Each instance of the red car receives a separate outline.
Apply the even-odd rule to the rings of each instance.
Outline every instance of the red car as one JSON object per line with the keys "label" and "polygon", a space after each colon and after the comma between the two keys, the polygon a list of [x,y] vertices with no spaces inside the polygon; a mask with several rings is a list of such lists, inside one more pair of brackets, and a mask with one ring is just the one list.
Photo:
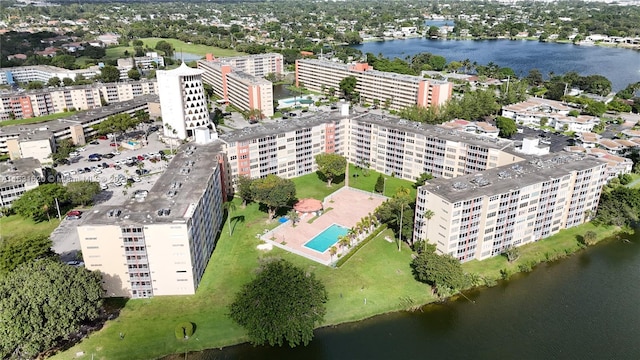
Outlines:
{"label": "red car", "polygon": [[82,211],[76,210],[72,210],[67,213],[67,219],[78,219],[81,217]]}
{"label": "red car", "polygon": [[109,145],[113,147],[116,147],[118,145],[115,143],[110,143]]}
{"label": "red car", "polygon": [[137,155],[137,159],[140,161],[144,161],[145,160],[144,156],[140,155]]}
{"label": "red car", "polygon": [[108,139],[107,136],[103,135],[102,135],[97,138],[101,140],[106,140]]}

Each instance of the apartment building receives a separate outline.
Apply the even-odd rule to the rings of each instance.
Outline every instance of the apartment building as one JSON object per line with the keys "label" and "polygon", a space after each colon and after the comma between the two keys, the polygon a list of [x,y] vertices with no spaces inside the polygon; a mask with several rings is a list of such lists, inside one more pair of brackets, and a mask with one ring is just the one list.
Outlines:
{"label": "apartment building", "polygon": [[[586,221],[590,214],[595,214],[602,186],[607,180],[606,163],[590,156],[563,152],[525,159],[520,162],[495,168],[479,173],[465,175],[450,179],[441,178],[432,180],[418,189],[413,242],[426,240],[437,246],[437,253],[449,254],[463,262],[475,259],[481,260],[498,255],[511,246],[517,247],[553,235],[561,229],[573,227]],[[423,216],[427,209],[434,213],[430,219]]]}
{"label": "apartment building", "polygon": [[276,53],[268,53],[264,54],[259,54],[240,56],[219,58],[215,59],[211,54],[207,54],[206,61],[216,61],[222,64],[230,65],[235,71],[239,71],[257,77],[264,77],[271,73],[276,74],[281,74],[284,68],[283,61],[283,55]]}
{"label": "apartment building", "polygon": [[80,74],[86,78],[94,77],[98,72],[94,69],[86,69],[70,70],[47,65],[33,65],[31,66],[25,66],[4,68],[0,68],[0,85],[8,84],[9,85],[13,85],[19,83],[26,83],[34,81],[38,81],[46,83],[53,77],[57,77],[60,79],[68,78],[75,80],[76,76]]}
{"label": "apartment building", "polygon": [[10,207],[13,201],[17,200],[23,193],[39,186],[39,180],[42,176],[42,171],[40,162],[33,158],[27,158],[23,159],[11,160],[0,163],[0,208]]}
{"label": "apartment building", "polygon": [[6,92],[0,93],[0,120],[28,118],[64,112],[70,110],[87,110],[102,107],[104,102],[108,104],[131,100],[135,97],[150,94],[158,94],[157,82],[153,80],[143,80],[114,83],[106,83],[56,88],[51,88],[22,92]]}
{"label": "apartment building", "polygon": [[260,178],[272,173],[284,178],[291,178],[307,174],[317,170],[315,156],[321,153],[342,152],[341,135],[345,119],[336,112],[320,114],[316,116],[249,127],[221,135],[220,139],[224,142],[223,150],[227,157],[228,165],[228,177],[232,183],[238,176],[247,176],[253,178]]}
{"label": "apartment building", "polygon": [[217,141],[206,145],[184,145],[164,173],[148,192],[140,191],[133,195],[134,199],[119,206],[99,206],[86,213],[77,229],[85,265],[88,270],[99,270],[103,277],[103,286],[106,297],[122,297],[143,298],[166,295],[187,295],[195,293],[214,249],[223,221],[223,201],[221,143]]}
{"label": "apartment building", "polygon": [[[135,118],[137,111],[143,111],[151,114],[150,108],[159,101],[157,95],[143,95],[130,100],[99,108],[77,113],[68,117],[56,120],[34,124],[5,126],[0,129],[0,154],[7,154],[13,159],[33,157],[44,163],[51,163],[50,154],[55,151],[55,143],[63,139],[71,139],[75,145],[85,145],[85,139],[97,135],[92,126],[105,120],[114,115],[126,113]],[[152,118],[158,115],[154,113]]]}
{"label": "apartment building", "polygon": [[[227,58],[215,59],[202,60],[198,61],[198,68],[204,71],[202,76],[203,82],[212,86],[214,94],[221,98],[222,102],[229,103],[245,111],[255,109],[259,109],[264,117],[270,117],[274,115],[273,100],[273,88],[272,83],[266,80],[260,75],[253,75],[264,73],[266,67],[262,66],[256,67],[256,63],[247,61],[241,61],[243,57],[234,57],[235,61],[228,61]],[[244,65],[239,68],[234,67],[234,64]],[[241,69],[247,69],[252,72],[240,70]],[[274,70],[270,66],[268,70]]]}
{"label": "apartment building", "polygon": [[230,175],[233,179],[240,174],[254,178],[274,174],[287,178],[297,177],[317,170],[314,157],[318,154],[335,152],[343,155],[352,163],[367,167],[386,174],[413,181],[426,171],[437,177],[451,178],[521,161],[522,157],[513,153],[515,149],[511,141],[488,138],[454,131],[448,131],[440,127],[417,123],[393,117],[368,113],[356,115],[341,115],[338,111],[252,127],[227,133],[219,137],[225,142],[225,152],[228,156]]}
{"label": "apartment building", "polygon": [[213,128],[215,134],[215,126],[210,120],[207,104],[208,100],[203,88],[202,75],[205,71],[198,69],[190,68],[183,62],[181,66],[172,70],[161,70],[157,71],[158,84],[164,130],[164,136],[172,138],[185,139],[194,135],[195,129],[203,127]]}
{"label": "apartment building", "polygon": [[296,60],[296,85],[316,91],[325,93],[331,89],[338,92],[340,81],[347,77],[352,76],[357,79],[356,90],[360,95],[360,100],[366,103],[373,104],[377,102],[382,106],[395,110],[400,110],[406,107],[417,105],[423,107],[438,106],[443,104],[451,98],[453,88],[452,83],[414,76],[378,71],[366,63],[345,64],[322,60],[310,59]]}
{"label": "apartment building", "polygon": [[532,97],[522,102],[503,106],[502,111],[502,116],[512,119],[521,125],[533,125],[538,126],[543,125],[551,127],[558,131],[588,132],[592,131],[593,127],[600,123],[600,118],[586,115],[573,116],[569,116],[569,112],[574,109],[558,101]]}

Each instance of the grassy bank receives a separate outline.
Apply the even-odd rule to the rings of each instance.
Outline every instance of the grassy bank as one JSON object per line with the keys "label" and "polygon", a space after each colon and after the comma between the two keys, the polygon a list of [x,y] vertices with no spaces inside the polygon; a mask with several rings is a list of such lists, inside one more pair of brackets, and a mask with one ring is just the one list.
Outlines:
{"label": "grassy bank", "polygon": [[588,231],[595,231],[599,242],[600,241],[615,234],[621,230],[613,226],[607,226],[597,227],[590,223],[586,223],[569,229],[562,230],[557,234],[545,239],[519,247],[520,255],[516,261],[509,263],[505,256],[497,256],[486,260],[480,261],[474,260],[463,264],[463,269],[468,273],[476,273],[490,282],[507,277],[515,273],[523,271],[530,271],[534,265],[544,262],[556,260],[578,251],[584,247],[580,241],[581,237]]}
{"label": "grassy bank", "polygon": [[0,217],[0,234],[2,238],[6,237],[36,235],[49,235],[59,225],[60,221],[56,217],[52,217],[51,221],[35,222],[29,219],[25,219],[17,215],[14,215],[6,217]]}
{"label": "grassy bank", "polygon": [[49,121],[67,117],[73,116],[76,112],[61,112],[63,113],[58,113],[46,115],[30,118],[25,119],[7,120],[0,122],[0,127],[6,126],[17,125],[21,125],[32,124]]}
{"label": "grassy bank", "polygon": [[[237,198],[237,210],[232,213],[233,217],[243,217],[243,222],[232,222],[234,233],[230,236],[226,221],[215,250],[196,294],[192,296],[168,296],[142,300],[128,300],[117,319],[108,322],[102,330],[91,335],[81,343],[53,358],[60,359],[74,359],[77,352],[84,352],[84,358],[105,359],[148,359],[174,353],[226,346],[246,341],[245,332],[227,317],[227,308],[242,285],[250,280],[260,258],[264,256],[276,256],[284,258],[309,271],[313,271],[326,286],[329,296],[324,326],[364,319],[377,314],[400,310],[432,301],[429,287],[413,280],[410,269],[411,253],[407,246],[399,253],[395,245],[383,239],[393,234],[388,230],[371,241],[339,269],[327,267],[277,248],[264,254],[255,248],[260,242],[255,235],[277,226],[277,222],[266,223],[266,213],[260,211],[257,204],[251,204],[243,210]],[[330,189],[314,173],[293,180],[298,187],[298,197],[323,197],[342,187],[342,183],[334,184]],[[192,321],[198,326],[195,335],[187,342],[175,339],[174,328],[181,321]],[[124,338],[120,340],[120,333],[124,334]]]}

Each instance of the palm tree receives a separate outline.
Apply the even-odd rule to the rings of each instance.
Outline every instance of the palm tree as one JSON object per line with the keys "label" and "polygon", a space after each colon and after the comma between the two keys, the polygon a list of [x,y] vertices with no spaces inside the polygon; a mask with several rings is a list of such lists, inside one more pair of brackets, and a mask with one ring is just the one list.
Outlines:
{"label": "palm tree", "polygon": [[337,249],[335,245],[333,246],[329,249],[330,257],[331,255],[331,259],[333,262],[333,257],[336,255],[337,251]]}
{"label": "palm tree", "polygon": [[299,222],[300,218],[298,213],[296,210],[292,209],[287,213],[287,217],[292,221],[292,224],[295,228],[295,225]]}
{"label": "palm tree", "polygon": [[[428,228],[430,219],[436,214],[432,211],[433,210],[428,209],[422,214],[422,218],[425,219],[426,219],[426,229],[425,231],[428,235]],[[427,239],[426,235],[423,241],[424,241],[424,248],[426,248],[426,243]]]}
{"label": "palm tree", "polygon": [[352,228],[348,230],[347,237],[349,238],[350,242],[350,246],[354,245],[353,244],[353,240],[356,238],[357,234],[357,233],[354,228]]}
{"label": "palm tree", "polygon": [[338,243],[342,248],[346,248],[350,245],[349,242],[349,238],[346,236],[338,236]]}
{"label": "palm tree", "polygon": [[227,211],[228,224],[230,237],[231,235],[232,237],[231,217],[231,212],[236,210],[236,206],[232,201],[228,201],[223,204],[223,208]]}

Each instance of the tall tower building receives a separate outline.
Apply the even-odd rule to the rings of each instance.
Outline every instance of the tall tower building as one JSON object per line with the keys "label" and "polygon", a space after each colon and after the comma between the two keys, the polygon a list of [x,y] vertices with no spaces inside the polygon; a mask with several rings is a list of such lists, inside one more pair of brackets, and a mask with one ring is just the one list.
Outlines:
{"label": "tall tower building", "polygon": [[203,87],[202,78],[204,71],[197,69],[188,67],[184,62],[182,65],[176,69],[164,71],[157,71],[157,76],[160,102],[165,136],[183,139],[194,136],[194,130],[197,128],[208,127],[213,129],[214,137],[217,137],[215,130],[215,126],[210,120],[207,104],[207,97]]}

